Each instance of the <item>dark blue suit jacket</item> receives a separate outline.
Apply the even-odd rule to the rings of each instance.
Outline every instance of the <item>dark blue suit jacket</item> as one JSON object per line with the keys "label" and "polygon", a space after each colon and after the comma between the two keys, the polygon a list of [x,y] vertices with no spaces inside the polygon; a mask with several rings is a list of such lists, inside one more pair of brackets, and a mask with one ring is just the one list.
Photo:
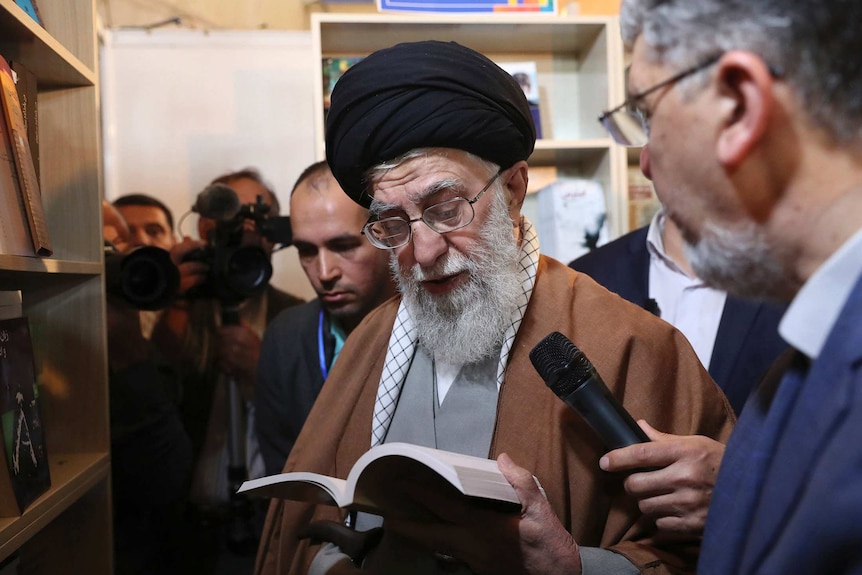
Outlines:
{"label": "dark blue suit jacket", "polygon": [[[710,362],[709,373],[725,393],[735,412],[739,414],[748,396],[776,358],[788,346],[777,334],[777,326],[786,307],[728,296],[720,322],[715,344]],[[640,228],[588,253],[569,264],[573,269],[585,273],[611,291],[640,306],[648,308],[650,254],[647,247],[648,226]]]}
{"label": "dark blue suit jacket", "polygon": [[763,385],[750,399],[728,445],[712,499],[698,569],[700,575],[819,573],[832,575],[862,573],[862,278],[859,279],[816,361],[807,369],[791,369],[777,386]]}
{"label": "dark blue suit jacket", "polygon": [[[319,320],[322,307],[319,298],[302,305],[290,308],[279,314],[267,328],[262,342],[255,393],[255,420],[260,448],[268,475],[281,473],[288,455],[324,383],[318,342]],[[332,361],[334,341],[326,324],[324,328],[324,356],[328,368]]]}

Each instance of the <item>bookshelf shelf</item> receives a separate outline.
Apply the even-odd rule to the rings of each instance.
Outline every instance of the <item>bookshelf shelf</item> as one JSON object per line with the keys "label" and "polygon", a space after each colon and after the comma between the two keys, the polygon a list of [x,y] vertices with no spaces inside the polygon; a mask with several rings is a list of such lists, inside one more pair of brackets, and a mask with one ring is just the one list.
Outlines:
{"label": "bookshelf shelf", "polygon": [[95,73],[92,68],[84,63],[31,18],[11,0],[0,0],[0,49],[7,59],[18,59],[37,75],[45,89],[82,86],[96,84]]}
{"label": "bookshelf shelf", "polygon": [[514,14],[430,15],[316,13],[312,15],[311,26],[315,76],[315,106],[320,112],[316,117],[317,156],[324,159],[323,79],[319,69],[324,58],[361,57],[373,51],[402,42],[425,40],[455,41],[482,52],[496,62],[535,62],[538,82],[543,139],[537,141],[535,152],[529,160],[531,166],[556,168],[561,175],[594,179],[600,182],[606,195],[611,233],[615,236],[627,231],[626,155],[624,149],[613,144],[597,120],[600,113],[621,101],[624,93],[623,79],[622,46],[616,17],[586,17]]}
{"label": "bookshelf shelf", "polygon": [[[101,273],[102,269],[100,264],[96,262],[76,261],[68,261],[45,258],[35,258],[15,256],[0,255],[0,269],[9,272],[60,274],[96,275]],[[26,281],[25,276],[20,279]]]}
{"label": "bookshelf shelf", "polygon": [[4,534],[4,541],[0,548],[0,556],[6,557],[66,510],[82,496],[100,482],[107,479],[110,469],[109,457],[104,453],[71,453],[48,457],[53,484],[62,484],[61,488],[53,487],[38,499],[20,516],[4,517],[0,518],[0,526]]}
{"label": "bookshelf shelf", "polygon": [[[33,20],[11,0],[0,0],[0,53],[8,60],[15,60],[35,74],[38,86],[36,102],[39,117],[40,185],[46,221],[54,252],[48,259],[0,255],[0,290],[21,290],[24,314],[29,321],[39,392],[39,399],[51,477],[51,488],[20,513],[13,502],[0,502],[0,561],[17,554],[19,574],[83,573],[105,575],[112,573],[110,481],[110,432],[109,428],[101,210],[102,191],[99,143],[97,45],[95,26],[95,0],[38,0],[44,28]],[[6,464],[0,466],[0,485],[11,483]]]}

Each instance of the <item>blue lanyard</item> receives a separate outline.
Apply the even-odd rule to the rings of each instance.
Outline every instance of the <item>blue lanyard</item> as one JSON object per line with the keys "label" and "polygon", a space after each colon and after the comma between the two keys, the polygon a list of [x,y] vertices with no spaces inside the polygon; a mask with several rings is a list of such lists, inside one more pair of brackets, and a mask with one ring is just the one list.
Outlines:
{"label": "blue lanyard", "polygon": [[321,371],[324,380],[326,380],[328,373],[327,363],[325,357],[324,338],[323,334],[324,326],[324,312],[321,308],[319,315],[318,344],[319,360]]}

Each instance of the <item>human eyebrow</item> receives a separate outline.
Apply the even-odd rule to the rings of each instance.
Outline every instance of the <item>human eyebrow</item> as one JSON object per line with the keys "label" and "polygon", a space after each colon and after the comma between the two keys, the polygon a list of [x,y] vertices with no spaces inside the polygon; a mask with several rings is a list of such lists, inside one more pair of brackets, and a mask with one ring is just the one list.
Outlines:
{"label": "human eyebrow", "polygon": [[327,247],[334,252],[342,252],[351,250],[363,244],[363,241],[360,236],[349,234],[344,234],[329,239],[326,242]]}
{"label": "human eyebrow", "polygon": [[[407,200],[412,204],[420,207],[434,197],[444,192],[449,191],[456,195],[464,193],[466,189],[462,180],[455,178],[446,178],[434,182],[422,190],[407,193]],[[406,216],[406,211],[404,206],[383,202],[373,197],[369,210],[369,216],[377,218],[389,212],[400,212]]]}
{"label": "human eyebrow", "polygon": [[456,178],[444,178],[433,183],[422,190],[408,195],[408,199],[414,204],[419,205],[427,201],[431,198],[445,191],[451,191],[455,193],[461,193],[466,189],[462,181]]}
{"label": "human eyebrow", "polygon": [[369,209],[369,215],[372,217],[379,217],[384,213],[396,211],[404,211],[398,206],[381,201],[373,197]]}

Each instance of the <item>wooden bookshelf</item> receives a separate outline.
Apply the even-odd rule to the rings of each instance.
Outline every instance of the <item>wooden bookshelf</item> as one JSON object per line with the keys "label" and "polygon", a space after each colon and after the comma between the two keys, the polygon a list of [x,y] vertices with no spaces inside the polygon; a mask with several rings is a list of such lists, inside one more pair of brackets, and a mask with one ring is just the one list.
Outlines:
{"label": "wooden bookshelf", "polygon": [[[0,53],[8,59],[18,60],[35,73],[39,84],[38,101],[42,197],[54,253],[49,259],[0,255],[0,290],[22,290],[25,316],[29,317],[52,484],[51,488],[22,513],[6,512],[0,515],[0,561],[18,553],[18,573],[70,573],[109,574],[112,570],[110,483],[110,451],[101,216],[101,179],[98,111],[98,74],[94,0],[38,0],[44,28],[34,21],[11,0],[0,0]],[[0,471],[8,482],[8,469],[2,464]]]}
{"label": "wooden bookshelf", "polygon": [[454,41],[477,50],[497,62],[535,61],[537,66],[543,139],[538,140],[528,164],[538,167],[555,166],[559,175],[599,180],[606,194],[610,233],[615,236],[627,231],[626,151],[614,144],[597,120],[601,112],[621,102],[624,96],[622,46],[617,18],[613,16],[586,17],[518,14],[469,14],[447,15],[314,13],[311,20],[312,46],[315,75],[315,127],[317,157],[325,158],[324,141],[323,91],[321,63],[324,58],[357,57],[402,42],[425,40]]}

